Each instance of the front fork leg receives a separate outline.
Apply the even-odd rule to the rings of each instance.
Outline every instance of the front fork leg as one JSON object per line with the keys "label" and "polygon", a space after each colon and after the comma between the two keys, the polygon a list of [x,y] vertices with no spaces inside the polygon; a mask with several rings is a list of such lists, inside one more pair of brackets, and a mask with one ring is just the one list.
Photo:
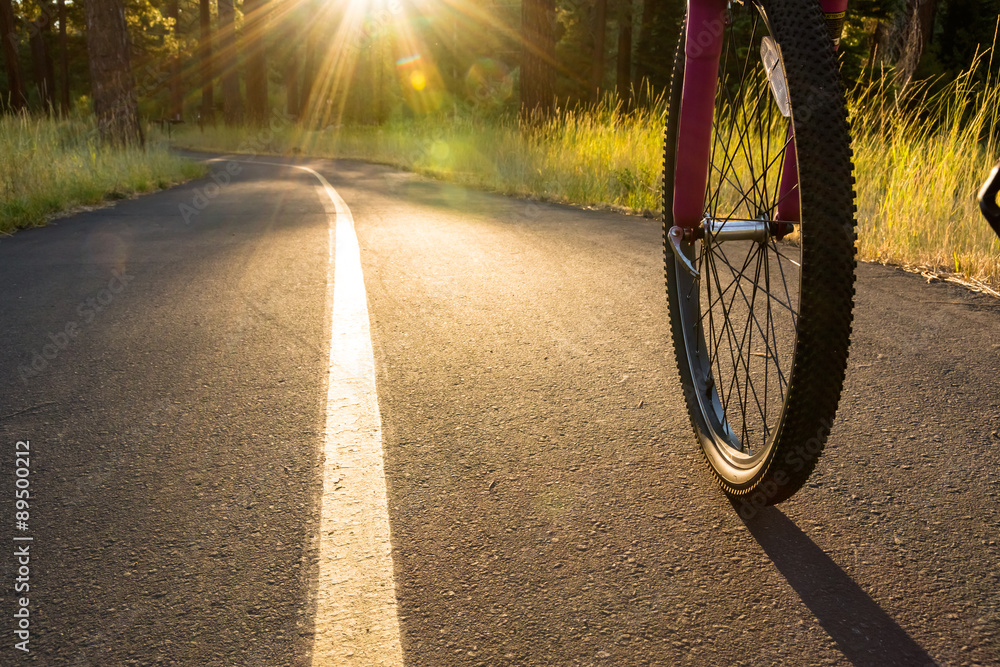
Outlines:
{"label": "front fork leg", "polygon": [[711,155],[712,129],[720,59],[725,31],[727,0],[688,0],[684,40],[684,71],[675,150],[672,215],[673,225],[684,230],[692,230],[700,226],[705,213],[705,203]]}
{"label": "front fork leg", "polygon": [[700,230],[705,214],[706,194],[711,155],[712,130],[720,59],[725,31],[728,0],[688,0],[684,39],[684,69],[673,165],[667,176],[672,176],[673,182],[664,185],[673,188],[672,209],[668,213],[673,225],[668,231],[667,240],[679,265],[693,277],[698,278],[698,271],[689,255],[692,241]]}

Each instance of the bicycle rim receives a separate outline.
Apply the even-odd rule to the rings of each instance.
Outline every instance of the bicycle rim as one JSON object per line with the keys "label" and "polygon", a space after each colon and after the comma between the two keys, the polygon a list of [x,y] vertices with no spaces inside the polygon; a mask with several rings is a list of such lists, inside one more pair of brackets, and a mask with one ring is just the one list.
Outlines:
{"label": "bicycle rim", "polygon": [[[777,502],[793,494],[811,473],[831,427],[842,383],[850,331],[853,272],[853,206],[849,141],[835,65],[818,11],[790,1],[776,0],[762,4],[733,5],[728,14],[713,125],[711,162],[704,214],[718,233],[739,220],[765,223],[769,231],[763,239],[715,241],[711,232],[684,245],[684,253],[698,270],[697,278],[684,269],[665,244],[666,273],[674,345],[689,412],[703,453],[725,492],[740,496],[763,488],[760,504]],[[665,151],[665,179],[671,179],[683,54],[678,51]],[[781,189],[783,165],[789,157],[798,157],[799,186]],[[801,224],[780,224],[779,209],[801,210]],[[671,224],[672,183],[665,182],[665,232]],[[831,89],[838,93],[835,101],[828,100]],[[824,173],[833,184],[819,182]],[[819,90],[823,104],[815,102]]]}

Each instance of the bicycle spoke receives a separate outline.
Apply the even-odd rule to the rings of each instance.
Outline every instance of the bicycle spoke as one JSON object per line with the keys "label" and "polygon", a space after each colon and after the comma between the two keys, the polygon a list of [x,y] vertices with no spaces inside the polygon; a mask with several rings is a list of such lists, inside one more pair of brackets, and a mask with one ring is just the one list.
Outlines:
{"label": "bicycle spoke", "polygon": [[[735,274],[738,277],[749,282],[753,282],[745,275],[744,271],[737,271],[733,265],[729,261],[727,256],[720,250],[723,254],[720,258]],[[770,290],[763,290],[768,296],[787,310],[794,315],[796,314],[790,302],[790,296],[788,304],[771,293]]]}
{"label": "bicycle spoke", "polygon": [[[760,246],[757,251],[758,263],[755,273],[755,288],[752,294],[749,306],[748,319],[746,326],[749,331],[746,345],[749,352],[747,359],[747,376],[746,381],[754,395],[754,401],[761,419],[762,429],[767,433],[767,421],[764,408],[762,408],[750,366],[749,356],[753,355],[752,349],[753,343],[753,330],[750,326],[750,319],[765,342],[765,350],[769,350],[765,335],[761,330],[760,323],[755,314],[757,291],[756,286],[760,281],[762,265],[766,265],[766,253]],[[744,405],[743,415],[744,426],[746,430],[747,420],[747,406]],[[750,443],[745,443],[748,453],[750,453]],[[767,356],[765,351],[765,367]]]}
{"label": "bicycle spoke", "polygon": [[[765,288],[760,288],[758,275],[753,282],[754,290],[754,294],[758,291],[770,295],[769,286],[767,282]],[[750,309],[751,315],[753,314],[753,308],[750,300],[747,299],[741,285],[738,281],[734,281],[745,302]],[[765,355],[772,355],[777,359],[777,350],[772,350],[769,343],[765,343]],[[766,330],[761,330],[758,321],[754,318],[756,324],[759,332],[763,339],[767,340]],[[787,385],[787,380],[784,379],[784,374],[781,373],[780,368],[776,368],[779,373],[779,379],[783,384]],[[723,256],[721,258],[726,265],[732,266],[723,252]],[[761,248],[758,252],[766,257],[766,253]],[[769,297],[768,303],[769,307],[771,302],[777,300]],[[777,344],[777,336],[774,336],[775,344]],[[790,308],[789,312],[795,314]]]}
{"label": "bicycle spoke", "polygon": [[[767,409],[768,407],[769,375],[770,365],[768,361],[771,356],[765,356],[764,363],[764,413],[763,417],[764,427],[764,434],[765,444],[769,434]],[[771,299],[766,299],[765,328],[765,342],[767,339],[767,333],[774,335],[771,304]],[[765,260],[764,264],[765,284],[769,290],[770,287],[770,262]],[[780,364],[777,358],[777,349],[774,353],[774,358],[776,369],[780,369]],[[771,355],[770,345],[765,343],[766,354]],[[774,336],[775,347],[777,347],[777,337]]]}
{"label": "bicycle spoke", "polygon": [[[779,272],[781,276],[782,282],[785,292],[786,297],[791,303],[791,297],[788,286],[787,281],[780,259],[777,263],[778,263]],[[776,242],[772,238],[771,242],[771,246],[775,253],[780,258],[786,257],[778,250]],[[789,310],[792,317],[793,328],[797,330],[797,322],[795,310],[790,308]],[[802,265],[789,258],[785,258],[790,262],[794,264],[798,267]]]}
{"label": "bicycle spoke", "polygon": [[[764,159],[770,154],[770,147],[772,123],[772,115],[775,104],[766,104],[767,121],[761,128],[760,137],[760,144],[761,154]],[[762,186],[762,201],[769,201],[769,192],[767,176],[770,172],[771,163],[764,167],[764,182]]]}
{"label": "bicycle spoke", "polygon": [[[721,398],[724,413],[728,415],[734,386],[736,390],[736,398],[741,411],[741,442],[749,452],[747,425],[747,415],[751,395],[767,433],[766,408],[761,405],[760,398],[752,377],[750,354],[744,355],[742,350],[751,350],[753,341],[753,327],[766,339],[759,322],[754,315],[756,296],[754,292],[748,300],[745,293],[740,289],[745,303],[749,306],[748,315],[743,327],[742,334],[738,334],[732,324],[734,320],[731,300],[729,309],[725,314],[725,321],[730,326],[726,336],[730,350],[730,358],[733,365],[733,374],[727,390]],[[766,258],[766,253],[759,251],[748,254],[747,265],[756,257],[755,282],[759,282],[761,266]],[[735,356],[733,349],[734,338],[739,340]],[[739,377],[744,374],[744,381],[740,384]],[[716,342],[717,349],[721,342],[721,337]],[[769,345],[765,344],[766,349],[770,350]],[[718,284],[718,272],[715,276]]]}
{"label": "bicycle spoke", "polygon": [[[718,280],[718,272],[715,268],[711,274],[716,278],[716,286],[720,294],[719,303],[725,313],[732,308],[734,302],[738,291],[734,289],[727,308],[724,301],[721,300],[727,290],[729,292],[729,287],[723,290]],[[736,269],[724,259],[719,257],[715,254],[714,250],[710,248],[706,254],[711,262],[711,258],[716,258],[723,259],[732,273]],[[750,262],[751,257],[749,254],[743,268],[740,273],[745,272]],[[739,285],[738,281],[731,281],[730,287]],[[715,308],[710,308],[707,312],[712,313]]]}
{"label": "bicycle spoke", "polygon": [[[749,307],[746,320],[743,326],[743,333],[739,349],[748,351],[747,358],[740,354],[744,369],[734,369],[734,377],[738,377],[738,372],[745,372],[744,378],[744,390],[740,407],[741,423],[741,451],[746,451],[750,448],[747,443],[748,437],[748,421],[747,417],[749,397],[752,389],[751,375],[749,364],[749,353],[752,348],[752,330],[749,325],[753,315],[752,304],[748,303]],[[754,274],[759,274],[759,253],[754,253],[758,259]],[[745,302],[747,301],[745,294],[740,290]]]}
{"label": "bicycle spoke", "polygon": [[[727,39],[725,46],[725,49],[722,57],[719,61],[724,64],[729,62],[730,43]],[[713,140],[711,146],[710,159],[709,164],[714,166],[717,146],[717,141]],[[717,137],[717,128],[716,123],[715,114],[714,112],[712,121],[713,125],[713,137]],[[714,218],[714,210],[711,204],[712,198],[710,195],[708,205],[705,209],[711,211]]]}
{"label": "bicycle spoke", "polygon": [[[729,126],[725,149],[722,154],[729,159],[729,166],[735,173],[735,165],[729,149],[731,145],[734,131],[738,124],[736,118],[738,106],[736,100],[742,96],[742,83],[746,78],[746,72],[749,65],[749,51],[743,65],[743,74],[740,79],[740,84],[735,99],[725,84],[725,77],[719,91],[726,96],[729,105],[719,105],[718,110],[720,118],[724,109],[729,112],[730,118]],[[709,207],[713,217],[717,217],[718,195],[722,192],[718,188],[709,202],[715,205]],[[724,73],[729,63],[728,57],[729,53],[727,41],[726,60],[720,60],[720,72]],[[718,137],[718,124],[713,122],[714,128]],[[755,18],[753,34],[756,35],[757,23]],[[736,189],[742,191],[742,185]],[[742,143],[738,137],[737,144]]]}
{"label": "bicycle spoke", "polygon": [[[762,176],[758,178],[758,182],[762,178],[766,178],[766,174],[770,172],[771,167],[781,158],[784,156],[784,152],[791,143],[792,139],[790,136],[785,142],[780,153],[770,160],[767,166],[766,170]],[[741,204],[748,200],[751,193],[750,191],[746,191],[730,213],[732,217]],[[775,206],[766,209],[770,218],[775,219],[772,211],[776,209],[776,203]],[[742,190],[742,187],[738,187],[731,182],[730,185],[739,190]],[[718,167],[713,166],[718,170]],[[750,217],[757,217],[755,215]],[[718,217],[714,215],[712,217]]]}
{"label": "bicycle spoke", "polygon": [[[729,182],[736,191],[740,192],[744,190],[739,178],[734,161],[729,151],[732,141],[735,128],[735,123],[730,123],[729,131],[723,151],[723,155],[726,160],[723,166],[727,168],[724,170],[715,165],[714,160],[710,165],[720,172],[719,185],[709,199],[709,204],[708,209],[711,213],[712,217],[718,217],[718,207],[722,190],[723,180]],[[713,121],[713,128],[715,131],[716,141],[713,141],[713,149],[717,145],[719,133],[718,124]],[[736,180],[734,184],[727,175],[731,172]]]}
{"label": "bicycle spoke", "polygon": [[[732,377],[735,382],[739,365],[733,351],[733,339],[737,336],[733,327],[730,312],[723,300],[722,304],[723,330],[718,339],[714,344],[715,353],[714,355],[718,372],[718,378],[724,378],[722,371],[720,356],[721,341],[723,334],[727,337],[730,360],[734,370]],[[731,381],[728,390],[724,393],[720,390],[721,385],[716,381],[716,390],[719,394],[720,402],[723,406],[723,420],[728,413],[728,405],[732,395],[733,384]],[[721,290],[721,284],[718,278],[718,273],[714,268],[713,255],[710,251],[706,253],[707,262],[712,270],[711,275],[715,280],[717,289]],[[742,400],[740,390],[737,385],[738,402]],[[737,347],[737,354],[742,355],[742,350]],[[733,305],[731,299],[729,307]],[[735,300],[735,291],[733,297]]]}
{"label": "bicycle spoke", "polygon": [[778,256],[784,259],[797,267],[801,267],[800,263],[788,257],[776,248],[776,243],[772,238],[771,243],[772,248]]}
{"label": "bicycle spoke", "polygon": [[786,199],[790,196],[795,195],[796,197],[799,196],[799,184],[797,182],[790,190],[783,195],[768,208],[771,210],[776,211],[779,205]]}
{"label": "bicycle spoke", "polygon": [[[748,78],[747,73],[749,69],[753,49],[748,49],[746,56],[737,99],[740,100],[740,108],[743,113],[743,125],[749,133],[749,121],[747,117],[746,100],[747,93],[744,89],[744,84]],[[752,182],[756,181],[752,151],[744,140],[745,136],[741,131],[739,147],[743,149],[744,156],[747,161],[747,165],[750,171],[750,177]],[[755,16],[749,44],[754,44],[758,29],[759,19]],[[758,196],[760,194],[752,184],[751,187]],[[750,217],[754,217],[755,213],[751,210]],[[755,105],[755,110],[759,105],[759,94],[758,96],[758,104]]]}
{"label": "bicycle spoke", "polygon": [[[779,407],[783,403],[785,394],[784,390],[788,384],[787,380],[781,370],[781,360],[779,356],[778,342],[777,332],[775,328],[775,316],[769,300],[767,314],[771,336],[775,343],[773,353],[775,370],[778,375],[778,384],[777,389],[779,393],[778,398]],[[770,287],[770,264],[768,262],[766,282]],[[794,324],[794,313],[792,320]]]}
{"label": "bicycle spoke", "polygon": [[[766,333],[761,329],[760,323],[755,314],[756,299],[760,277],[761,265],[767,255],[759,246],[753,254],[757,259],[753,284],[754,288],[749,299],[739,283],[738,288],[748,309],[741,345],[741,349],[747,349],[749,354],[745,357],[741,356],[744,362],[744,368],[746,372],[743,408],[742,412],[744,429],[746,429],[747,421],[747,406],[749,395],[752,392],[758,410],[761,414],[762,420],[766,430],[766,422],[753,381],[749,365],[753,338],[753,330],[750,326],[751,321],[762,338],[766,340]],[[769,344],[765,343],[765,350],[770,350]]]}

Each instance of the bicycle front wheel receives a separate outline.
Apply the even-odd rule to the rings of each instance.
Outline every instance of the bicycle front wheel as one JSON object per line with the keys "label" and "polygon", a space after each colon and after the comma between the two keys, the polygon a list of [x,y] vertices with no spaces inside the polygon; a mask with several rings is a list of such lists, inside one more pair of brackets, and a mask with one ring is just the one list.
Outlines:
{"label": "bicycle front wheel", "polygon": [[794,494],[812,473],[833,424],[845,374],[852,319],[854,271],[854,195],[849,131],[844,97],[831,40],[817,4],[798,0],[748,0],[727,9],[713,122],[711,159],[702,226],[673,247],[668,233],[673,226],[674,178],[685,54],[683,36],[674,67],[664,149],[664,233],[665,272],[674,349],[689,415],[704,456],[724,492],[756,507],[779,502]]}

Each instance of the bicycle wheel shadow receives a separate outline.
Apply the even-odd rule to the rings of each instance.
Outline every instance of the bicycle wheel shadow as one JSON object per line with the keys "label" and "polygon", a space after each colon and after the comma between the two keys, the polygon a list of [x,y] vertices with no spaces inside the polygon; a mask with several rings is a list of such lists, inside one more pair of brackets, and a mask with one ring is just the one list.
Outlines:
{"label": "bicycle wheel shadow", "polygon": [[[901,627],[845,572],[789,518],[776,507],[764,507],[750,519],[742,519],[748,530],[849,661],[856,666],[876,666],[905,665],[909,667],[939,667],[939,663]],[[734,502],[734,510],[740,511]]]}

